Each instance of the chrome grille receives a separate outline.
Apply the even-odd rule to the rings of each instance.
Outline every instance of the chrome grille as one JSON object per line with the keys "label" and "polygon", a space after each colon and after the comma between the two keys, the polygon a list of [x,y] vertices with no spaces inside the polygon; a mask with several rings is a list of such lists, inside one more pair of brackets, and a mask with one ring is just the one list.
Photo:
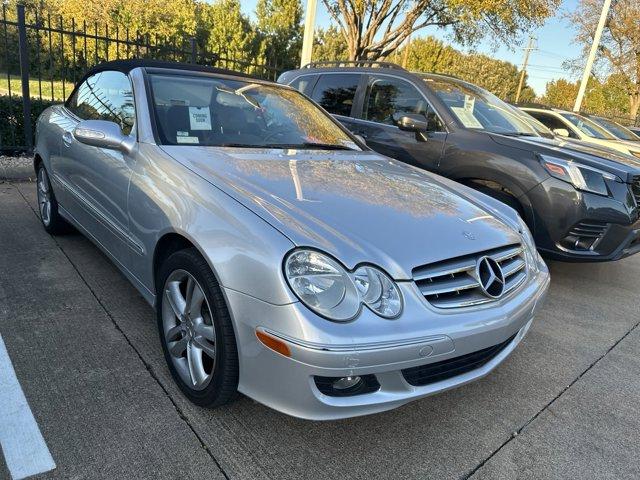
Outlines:
{"label": "chrome grille", "polygon": [[522,245],[517,244],[474,254],[455,258],[419,267],[413,270],[413,279],[420,291],[431,304],[438,308],[461,308],[490,302],[498,300],[485,294],[480,284],[476,269],[479,260],[485,256],[493,259],[497,262],[503,273],[505,281],[505,286],[502,298],[516,289],[525,282],[527,274],[525,255]]}

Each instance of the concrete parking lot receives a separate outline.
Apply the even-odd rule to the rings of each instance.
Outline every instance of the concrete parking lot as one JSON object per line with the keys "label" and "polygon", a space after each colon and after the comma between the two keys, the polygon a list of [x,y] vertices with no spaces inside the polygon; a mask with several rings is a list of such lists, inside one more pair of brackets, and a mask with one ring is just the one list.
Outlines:
{"label": "concrete parking lot", "polygon": [[[506,478],[640,478],[640,256],[609,264],[550,264],[553,282],[546,306],[522,344],[506,362],[485,379],[453,391],[418,401],[384,414],[320,424],[287,417],[246,398],[219,410],[205,410],[189,404],[174,385],[164,362],[152,310],[99,250],[78,233],[52,238],[43,231],[35,212],[35,185],[29,182],[0,183],[0,334],[32,412],[56,466],[37,478],[421,478]],[[9,466],[0,458],[0,478],[11,478]]]}

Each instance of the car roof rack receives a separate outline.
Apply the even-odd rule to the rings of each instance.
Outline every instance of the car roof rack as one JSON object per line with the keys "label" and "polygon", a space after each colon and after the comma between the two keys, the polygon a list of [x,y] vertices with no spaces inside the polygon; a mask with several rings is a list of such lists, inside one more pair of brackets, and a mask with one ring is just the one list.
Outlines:
{"label": "car roof rack", "polygon": [[403,67],[391,62],[372,60],[339,61],[321,61],[308,63],[302,67],[302,69],[309,68],[338,67],[364,67],[385,68],[401,70],[405,70]]}

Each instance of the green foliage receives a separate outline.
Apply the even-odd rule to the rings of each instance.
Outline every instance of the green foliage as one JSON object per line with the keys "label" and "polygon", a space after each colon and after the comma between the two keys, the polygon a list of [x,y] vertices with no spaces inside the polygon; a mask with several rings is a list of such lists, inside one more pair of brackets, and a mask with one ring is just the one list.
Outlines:
{"label": "green foliage", "polygon": [[[432,37],[418,38],[410,44],[407,59],[406,68],[416,71],[452,75],[483,87],[506,101],[514,101],[520,76],[520,72],[517,66],[509,62],[493,59],[485,55],[472,53],[466,54]],[[526,76],[524,86],[519,101],[524,102],[532,101],[535,95],[532,89],[526,85]],[[389,59],[401,64],[405,53],[405,47],[396,52]]]}
{"label": "green foliage", "polygon": [[300,0],[258,0],[256,7],[257,22],[256,27],[262,53],[268,65],[276,66],[283,70],[296,68],[299,64],[303,27],[302,28],[303,10]]}
{"label": "green foliage", "polygon": [[[3,120],[0,124],[0,148],[9,146],[24,145],[24,133],[23,110],[22,97],[18,97],[12,96],[10,99],[8,95],[0,95],[0,111],[3,115]],[[39,115],[48,107],[58,102],[44,100],[32,99],[31,108],[31,117],[32,125],[35,132],[35,123]]]}
{"label": "green foliage", "polygon": [[[625,76],[613,74],[603,82],[599,81],[596,77],[591,77],[588,82],[582,106],[582,110],[590,113],[608,116],[617,116],[628,117],[630,113],[628,97],[628,85]],[[562,78],[547,83],[545,95],[540,99],[544,103],[554,107],[572,110],[579,87],[579,82],[571,82]]]}
{"label": "green foliage", "polygon": [[206,50],[217,53],[224,57],[236,60],[251,61],[255,59],[258,47],[255,34],[249,20],[242,14],[239,0],[215,0],[212,4],[199,4],[197,22],[199,29],[199,35]]}
{"label": "green foliage", "polygon": [[315,61],[348,60],[347,43],[336,27],[332,25],[325,29],[321,28],[317,30],[314,40],[313,52],[312,56]]}

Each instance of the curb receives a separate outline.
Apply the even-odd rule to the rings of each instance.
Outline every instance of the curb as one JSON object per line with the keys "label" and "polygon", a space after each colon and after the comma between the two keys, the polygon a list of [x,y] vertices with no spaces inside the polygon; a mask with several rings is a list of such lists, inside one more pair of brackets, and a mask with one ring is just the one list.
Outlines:
{"label": "curb", "polygon": [[5,181],[35,181],[35,174],[33,168],[33,161],[31,157],[15,157],[1,156],[0,154],[0,182]]}

